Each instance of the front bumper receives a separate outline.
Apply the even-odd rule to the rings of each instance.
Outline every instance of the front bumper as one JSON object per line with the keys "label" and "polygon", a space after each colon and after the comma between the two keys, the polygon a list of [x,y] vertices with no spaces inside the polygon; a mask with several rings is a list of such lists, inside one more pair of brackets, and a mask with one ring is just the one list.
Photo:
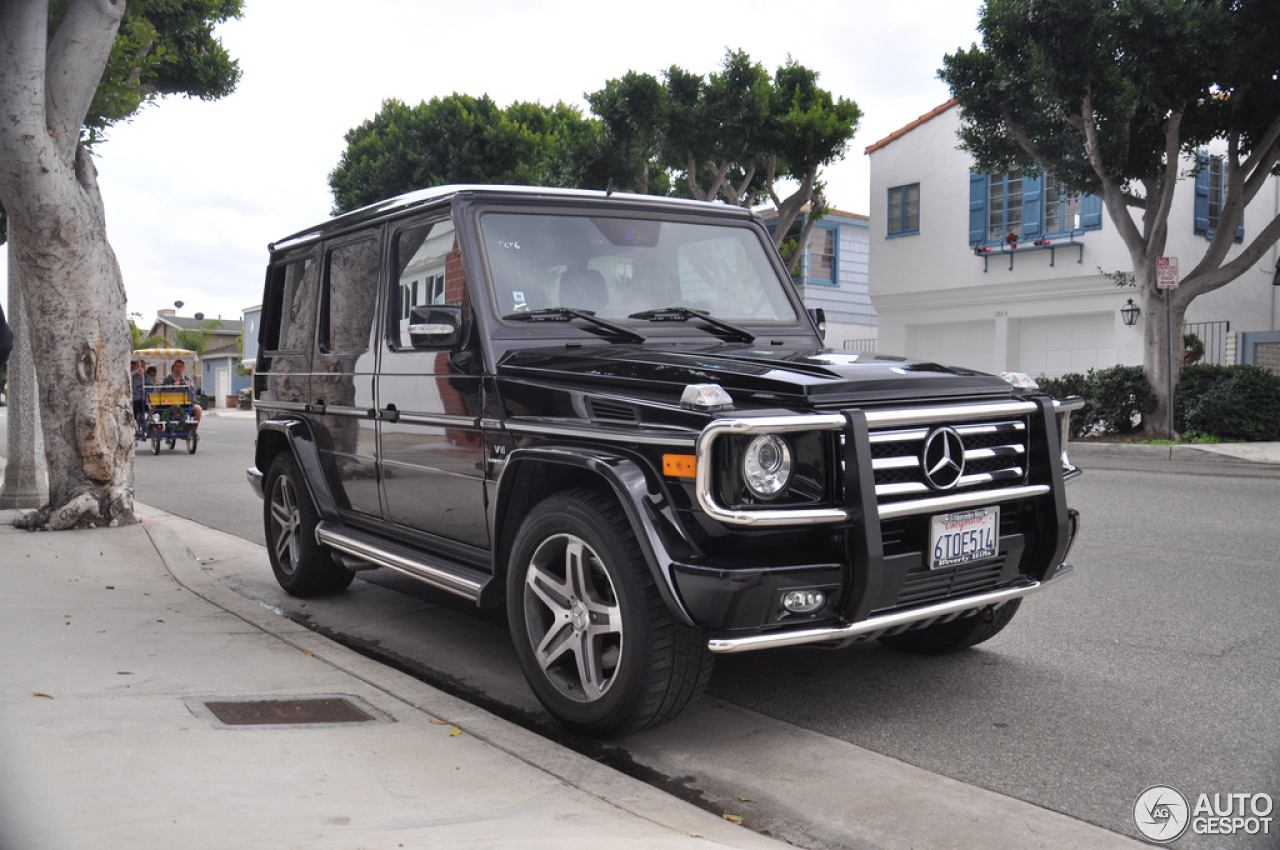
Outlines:
{"label": "front bumper", "polygon": [[[702,511],[725,526],[753,529],[764,549],[769,535],[828,528],[834,545],[815,548],[813,562],[783,566],[765,560],[752,566],[715,560],[670,565],[674,584],[694,621],[712,634],[711,650],[728,652],[811,643],[842,643],[970,614],[1032,593],[1072,568],[1065,561],[1078,527],[1078,514],[1066,507],[1064,480],[1079,473],[1067,460],[1061,439],[1072,404],[1040,400],[875,411],[847,410],[837,414],[729,418],[712,422],[698,440],[696,495]],[[805,508],[725,505],[718,500],[712,474],[716,440],[731,436],[807,430],[841,430],[841,497],[833,504]],[[1003,465],[962,479],[954,492],[933,492],[918,483],[885,483],[879,471],[922,466],[919,454],[900,457],[903,443],[919,444],[930,429],[950,425],[965,438],[965,459],[998,458]],[[997,555],[951,568],[928,569],[929,517],[989,505],[1001,508],[1000,543]],[[824,592],[827,602],[819,611],[795,617],[783,608],[782,596],[791,590]],[[999,438],[991,449],[983,441],[989,433]],[[788,555],[774,545],[773,557]]]}
{"label": "front bumper", "polygon": [[249,484],[257,496],[261,499],[265,499],[264,483],[264,474],[255,466],[246,470],[246,474]]}
{"label": "front bumper", "polygon": [[[844,645],[859,639],[910,626],[921,626],[976,613],[984,608],[998,606],[1043,589],[1044,583],[1037,581],[1029,581],[1023,584],[975,596],[969,596],[933,605],[876,616],[858,622],[832,626],[731,638],[714,638],[707,643],[711,652],[725,654],[819,643],[830,643]],[[1054,575],[1055,580],[1069,574],[1073,568],[1071,564],[1061,564]]]}

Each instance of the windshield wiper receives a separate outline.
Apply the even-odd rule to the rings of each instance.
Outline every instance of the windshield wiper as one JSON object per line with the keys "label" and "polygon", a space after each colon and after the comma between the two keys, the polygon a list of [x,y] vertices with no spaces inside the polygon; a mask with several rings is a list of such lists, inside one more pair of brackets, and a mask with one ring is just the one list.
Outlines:
{"label": "windshield wiper", "polygon": [[755,336],[747,330],[726,321],[711,316],[705,311],[685,307],[675,306],[665,308],[648,310],[630,314],[629,318],[638,319],[645,319],[652,322],[665,321],[685,321],[691,318],[699,319],[718,329],[728,332],[730,337],[739,341],[749,343],[755,341]]}
{"label": "windshield wiper", "polygon": [[503,316],[503,320],[512,321],[568,321],[573,318],[581,319],[610,332],[612,336],[618,339],[636,343],[643,343],[647,339],[642,334],[619,324],[598,317],[591,311],[560,307],[554,307],[508,314]]}

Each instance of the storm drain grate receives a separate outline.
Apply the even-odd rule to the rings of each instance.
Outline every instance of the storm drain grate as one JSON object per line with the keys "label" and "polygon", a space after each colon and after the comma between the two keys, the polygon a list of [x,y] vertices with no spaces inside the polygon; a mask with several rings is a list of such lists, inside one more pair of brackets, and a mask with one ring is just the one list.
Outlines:
{"label": "storm drain grate", "polygon": [[281,727],[330,725],[378,722],[389,722],[389,718],[367,704],[353,697],[326,695],[322,696],[294,698],[213,699],[193,700],[187,703],[193,712],[214,724],[229,727]]}

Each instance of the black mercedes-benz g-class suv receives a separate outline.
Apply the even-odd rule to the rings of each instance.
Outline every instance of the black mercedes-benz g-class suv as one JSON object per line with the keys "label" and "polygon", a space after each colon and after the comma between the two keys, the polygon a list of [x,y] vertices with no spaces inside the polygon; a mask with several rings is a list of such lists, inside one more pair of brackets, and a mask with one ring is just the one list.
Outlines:
{"label": "black mercedes-benz g-class suv", "polygon": [[641,196],[522,188],[440,187],[387,200],[272,243],[254,384],[259,436],[250,481],[263,500],[268,551],[278,581],[291,595],[306,596],[344,589],[358,570],[387,566],[485,606],[505,606],[517,654],[531,687],[552,715],[574,729],[598,735],[630,732],[673,717],[703,690],[716,654],[815,643],[835,646],[870,637],[911,652],[936,653],[975,645],[1007,626],[1024,596],[1063,576],[1078,516],[1067,507],[1063,481],[1078,474],[1065,453],[1067,403],[989,375],[904,359],[827,350],[758,215],[737,207]]}

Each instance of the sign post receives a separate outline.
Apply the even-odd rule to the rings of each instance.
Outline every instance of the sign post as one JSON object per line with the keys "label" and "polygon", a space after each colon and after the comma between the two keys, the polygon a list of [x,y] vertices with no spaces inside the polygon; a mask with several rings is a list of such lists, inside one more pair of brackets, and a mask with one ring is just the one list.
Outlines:
{"label": "sign post", "polygon": [[1165,299],[1167,348],[1166,356],[1167,422],[1167,430],[1172,438],[1174,431],[1174,341],[1172,325],[1172,310],[1171,303],[1172,291],[1178,287],[1178,261],[1176,257],[1158,257],[1156,261],[1156,287],[1164,291]]}

